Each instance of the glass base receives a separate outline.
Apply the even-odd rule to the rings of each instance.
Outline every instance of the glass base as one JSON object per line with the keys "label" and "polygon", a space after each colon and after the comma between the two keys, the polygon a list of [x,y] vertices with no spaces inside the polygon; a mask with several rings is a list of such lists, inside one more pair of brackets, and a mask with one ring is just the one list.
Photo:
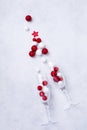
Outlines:
{"label": "glass base", "polygon": [[76,107],[81,103],[72,103],[69,105],[70,106],[64,109],[66,111]]}
{"label": "glass base", "polygon": [[53,125],[59,123],[56,121],[49,121],[40,125],[44,126]]}

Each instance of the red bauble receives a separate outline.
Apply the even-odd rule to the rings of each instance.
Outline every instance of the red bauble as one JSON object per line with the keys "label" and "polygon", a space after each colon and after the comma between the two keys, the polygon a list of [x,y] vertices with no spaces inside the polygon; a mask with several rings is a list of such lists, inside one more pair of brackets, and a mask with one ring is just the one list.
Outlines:
{"label": "red bauble", "polygon": [[30,57],[34,57],[35,56],[35,52],[34,51],[30,51],[29,54]]}
{"label": "red bauble", "polygon": [[59,80],[62,81],[63,81],[63,77],[59,77]]}
{"label": "red bauble", "polygon": [[54,71],[57,72],[58,72],[59,68],[58,67],[54,67]]}
{"label": "red bauble", "polygon": [[57,82],[61,80],[60,79],[58,76],[54,76],[53,79],[56,83]]}
{"label": "red bauble", "polygon": [[44,92],[42,91],[38,94],[42,97],[44,96]]}
{"label": "red bauble", "polygon": [[43,48],[42,50],[42,54],[48,54],[48,49],[47,48]]}
{"label": "red bauble", "polygon": [[42,81],[43,86],[49,85],[48,84],[48,83],[45,79],[44,81]]}
{"label": "red bauble", "polygon": [[34,44],[31,48],[32,51],[36,51],[37,50],[37,46],[35,45]]}
{"label": "red bauble", "polygon": [[27,22],[28,22],[32,21],[32,17],[29,15],[28,14],[25,18]]}
{"label": "red bauble", "polygon": [[37,38],[36,40],[38,44],[39,43],[42,41],[41,38]]}
{"label": "red bauble", "polygon": [[45,102],[47,100],[47,96],[43,96],[42,98]]}
{"label": "red bauble", "polygon": [[37,86],[37,88],[39,91],[42,90],[42,86],[38,85],[40,86]]}
{"label": "red bauble", "polygon": [[36,42],[38,40],[34,37],[32,40]]}
{"label": "red bauble", "polygon": [[52,71],[51,74],[52,77],[56,76],[58,74],[54,71]]}

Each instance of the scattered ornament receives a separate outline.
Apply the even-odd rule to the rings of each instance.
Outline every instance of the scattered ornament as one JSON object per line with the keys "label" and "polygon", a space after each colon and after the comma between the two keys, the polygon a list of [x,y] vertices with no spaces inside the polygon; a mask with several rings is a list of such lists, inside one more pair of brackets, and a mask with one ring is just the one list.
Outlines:
{"label": "scattered ornament", "polygon": [[35,31],[31,34],[35,37],[38,36],[38,32],[35,32]]}
{"label": "scattered ornament", "polygon": [[43,48],[42,50],[42,54],[48,54],[48,49],[47,48]]}
{"label": "scattered ornament", "polygon": [[32,17],[29,15],[28,14],[25,18],[25,19],[27,22],[31,22],[32,21]]}

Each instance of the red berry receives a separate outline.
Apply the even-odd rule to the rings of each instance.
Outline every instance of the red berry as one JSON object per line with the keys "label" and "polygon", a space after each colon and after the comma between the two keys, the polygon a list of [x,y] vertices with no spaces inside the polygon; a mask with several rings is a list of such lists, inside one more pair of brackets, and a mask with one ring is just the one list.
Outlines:
{"label": "red berry", "polygon": [[49,83],[45,80],[42,82],[43,86],[45,86]]}
{"label": "red berry", "polygon": [[37,41],[37,39],[35,38],[31,39],[34,41]]}
{"label": "red berry", "polygon": [[52,71],[51,74],[52,77],[56,76],[58,74],[54,71]]}
{"label": "red berry", "polygon": [[41,38],[37,38],[36,40],[38,44],[39,43],[42,41]]}
{"label": "red berry", "polygon": [[29,54],[30,57],[34,57],[35,56],[35,52],[34,51],[30,51]]}
{"label": "red berry", "polygon": [[27,22],[28,20],[28,22],[32,21],[32,17],[29,15],[28,14],[25,18]]}
{"label": "red berry", "polygon": [[47,96],[43,96],[42,98],[45,102],[47,100]]}
{"label": "red berry", "polygon": [[39,91],[42,90],[42,86],[38,85],[40,86],[37,86],[37,88]]}
{"label": "red berry", "polygon": [[42,54],[47,54],[48,53],[48,49],[47,48],[43,48],[42,50]]}
{"label": "red berry", "polygon": [[39,94],[41,97],[44,96],[44,92],[42,90]]}
{"label": "red berry", "polygon": [[53,79],[56,83],[57,82],[61,79],[57,76],[54,76]]}
{"label": "red berry", "polygon": [[56,72],[60,69],[58,67],[54,67],[54,71]]}
{"label": "red berry", "polygon": [[63,81],[63,77],[59,77],[59,80],[62,81]]}
{"label": "red berry", "polygon": [[32,51],[36,51],[37,50],[37,46],[35,45],[34,44],[31,48]]}

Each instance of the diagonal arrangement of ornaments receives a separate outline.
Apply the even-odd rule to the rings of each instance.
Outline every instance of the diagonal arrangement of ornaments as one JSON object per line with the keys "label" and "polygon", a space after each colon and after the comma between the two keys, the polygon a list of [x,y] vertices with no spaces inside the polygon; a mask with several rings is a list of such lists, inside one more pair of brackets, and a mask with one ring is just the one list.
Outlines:
{"label": "diagonal arrangement of ornaments", "polygon": [[[32,30],[32,34],[29,34],[32,36],[32,40],[33,44],[30,49],[28,54],[30,55],[28,56],[35,59],[36,57],[40,57],[40,61],[48,67],[49,67],[50,72],[49,75],[51,79],[51,81],[52,79],[57,88],[61,90],[62,94],[64,94],[65,97],[68,103],[68,107],[67,105],[65,109],[64,107],[64,110],[69,110],[78,105],[80,104],[78,103],[73,103],[73,101],[68,91],[66,86],[67,86],[66,80],[64,75],[63,73],[58,66],[55,66],[52,61],[49,60],[49,50],[43,42],[42,38],[40,37],[39,36],[39,32],[34,30],[33,32]],[[55,124],[59,122],[53,120],[51,116],[50,109],[50,101],[52,98],[50,88],[51,90],[51,88],[50,84],[47,78],[47,76],[45,80],[44,81],[41,71],[42,67],[41,69],[37,67],[37,72],[36,70],[38,79],[38,85],[36,86],[37,92],[39,95],[40,99],[44,106],[46,110],[47,116],[48,121],[42,124],[43,125]],[[28,22],[32,22],[32,20],[33,20],[31,15],[26,15],[25,17],[25,21]],[[26,26],[25,29],[28,33],[30,30],[30,28]]]}

